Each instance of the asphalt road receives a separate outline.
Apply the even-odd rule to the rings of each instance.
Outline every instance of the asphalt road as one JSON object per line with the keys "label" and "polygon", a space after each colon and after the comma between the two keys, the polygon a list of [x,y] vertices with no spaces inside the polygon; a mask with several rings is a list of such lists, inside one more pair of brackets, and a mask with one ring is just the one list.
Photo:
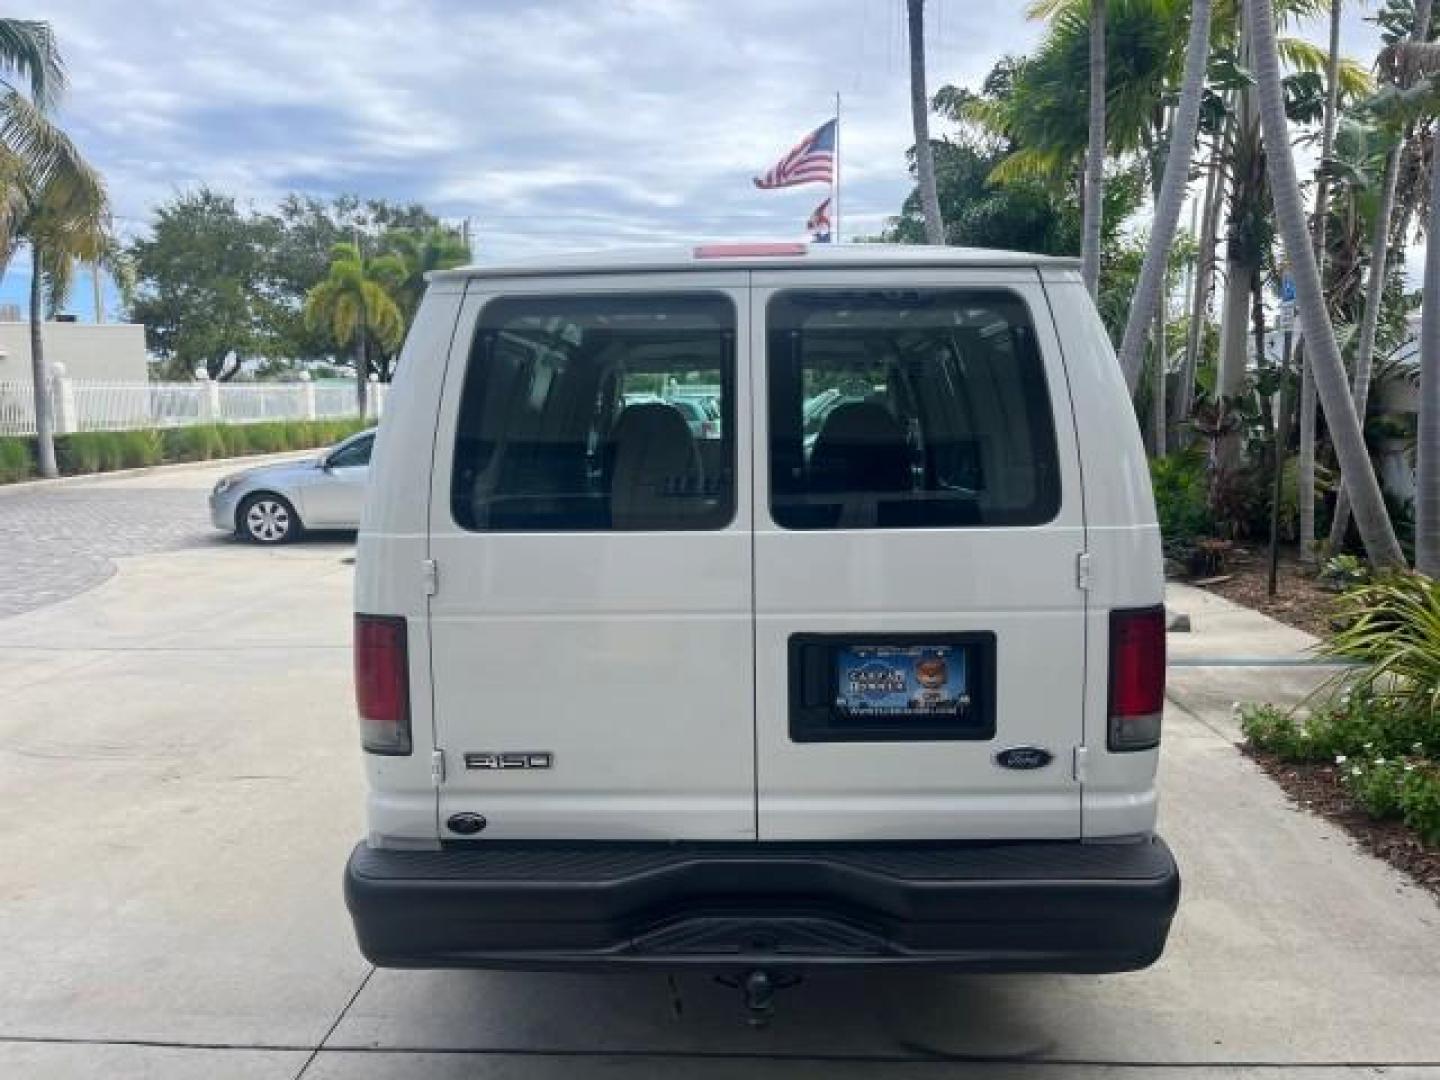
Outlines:
{"label": "asphalt road", "polygon": [[[1301,1077],[1422,1076],[1440,1080],[1440,906],[1320,821],[1298,810],[1233,748],[1233,699],[1299,692],[1317,676],[1311,668],[1259,666],[1297,655],[1305,637],[1220,601],[1182,593],[1196,633],[1176,642],[1164,761],[1162,826],[1185,873],[1185,894],[1169,951],[1153,970],[1120,976],[822,977],[782,994],[774,1026],[758,1032],[744,1026],[736,994],[703,978],[620,977],[371,970],[354,949],[339,887],[343,858],[362,830],[360,758],[349,704],[349,544],[328,542],[265,551],[207,534],[201,500],[216,471],[190,470],[67,486],[64,498],[85,510],[87,491],[154,515],[159,546],[139,555],[104,549],[116,570],[99,582],[81,572],[53,598],[0,622],[0,1077],[447,1078],[457,1077],[1032,1077]],[[0,537],[0,567],[12,560],[13,531]],[[0,492],[0,518],[15,503]]]}

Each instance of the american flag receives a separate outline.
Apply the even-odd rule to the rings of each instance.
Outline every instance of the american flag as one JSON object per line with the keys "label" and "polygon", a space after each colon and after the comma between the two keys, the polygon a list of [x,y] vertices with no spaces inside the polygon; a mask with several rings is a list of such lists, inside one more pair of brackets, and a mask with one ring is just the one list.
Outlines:
{"label": "american flag", "polygon": [[755,187],[765,189],[788,187],[808,183],[831,183],[833,179],[837,120],[831,119],[806,136],[774,166],[762,176],[754,178]]}
{"label": "american flag", "polygon": [[806,223],[806,229],[810,231],[815,241],[828,243],[831,239],[831,198],[826,197],[812,212]]}

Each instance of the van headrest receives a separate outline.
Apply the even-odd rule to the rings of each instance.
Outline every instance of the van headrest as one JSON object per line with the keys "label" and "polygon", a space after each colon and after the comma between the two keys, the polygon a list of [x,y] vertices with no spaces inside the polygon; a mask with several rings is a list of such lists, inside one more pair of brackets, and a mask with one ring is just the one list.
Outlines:
{"label": "van headrest", "polygon": [[813,446],[809,465],[811,489],[823,492],[893,492],[909,490],[913,484],[910,466],[910,453],[904,429],[885,407],[873,402],[855,401],[840,404],[827,416]]}
{"label": "van headrest", "polygon": [[702,467],[691,429],[679,410],[661,402],[646,402],[627,406],[620,414],[612,431],[611,509],[612,527],[619,529],[641,529],[672,525],[676,516],[691,507],[703,489]]}

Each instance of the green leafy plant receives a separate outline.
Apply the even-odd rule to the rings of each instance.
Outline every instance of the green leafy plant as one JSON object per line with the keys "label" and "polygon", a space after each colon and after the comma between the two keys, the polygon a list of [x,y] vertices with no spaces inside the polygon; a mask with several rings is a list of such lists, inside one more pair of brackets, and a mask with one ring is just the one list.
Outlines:
{"label": "green leafy plant", "polygon": [[1440,765],[1418,756],[1386,757],[1382,756],[1354,761],[1344,755],[1336,757],[1336,765],[1344,787],[1370,816],[1377,819],[1398,819],[1416,832],[1425,843],[1440,846]]}
{"label": "green leafy plant", "polygon": [[1195,449],[1154,459],[1150,461],[1151,478],[1162,535],[1168,553],[1176,558],[1179,549],[1199,538],[1215,536],[1215,522],[1208,500],[1206,465],[1203,453]]}
{"label": "green leafy plant", "polygon": [[1404,712],[1412,711],[1440,725],[1440,581],[1416,573],[1396,573],[1345,592],[1337,604],[1340,627],[1321,647],[1324,655],[1357,662],[1361,666],[1345,678],[1348,686],[1366,697],[1389,702]]}
{"label": "green leafy plant", "polygon": [[1321,583],[1335,591],[1341,592],[1369,583],[1372,573],[1367,563],[1360,557],[1348,554],[1340,554],[1327,559],[1319,575]]}
{"label": "green leafy plant", "polygon": [[0,483],[14,482],[27,479],[33,475],[34,469],[33,455],[29,439],[24,438],[0,437]]}

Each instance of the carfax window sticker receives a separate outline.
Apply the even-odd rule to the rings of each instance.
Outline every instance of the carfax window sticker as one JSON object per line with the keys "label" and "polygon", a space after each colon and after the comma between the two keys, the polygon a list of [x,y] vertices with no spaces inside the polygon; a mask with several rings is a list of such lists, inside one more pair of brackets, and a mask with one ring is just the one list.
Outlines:
{"label": "carfax window sticker", "polygon": [[875,719],[962,718],[967,715],[971,701],[967,683],[966,650],[953,645],[930,644],[926,645],[853,645],[837,649],[837,712],[845,717]]}

